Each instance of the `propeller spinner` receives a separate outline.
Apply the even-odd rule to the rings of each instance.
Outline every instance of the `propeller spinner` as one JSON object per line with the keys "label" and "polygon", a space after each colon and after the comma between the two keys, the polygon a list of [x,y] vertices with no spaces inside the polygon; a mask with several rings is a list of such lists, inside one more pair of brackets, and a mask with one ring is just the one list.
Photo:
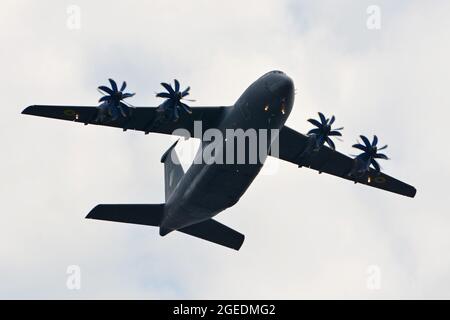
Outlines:
{"label": "propeller spinner", "polygon": [[342,136],[341,132],[338,132],[343,129],[343,127],[334,129],[331,127],[335,120],[334,114],[331,119],[327,119],[320,111],[319,114],[320,121],[313,119],[308,119],[308,123],[309,122],[317,127],[310,130],[307,134],[312,139],[314,140],[314,152],[320,149],[322,145],[326,143],[335,151],[335,145],[331,138],[329,137],[334,136]]}
{"label": "propeller spinner", "polygon": [[161,92],[156,94],[156,97],[163,98],[167,99],[158,107],[157,111],[161,113],[174,121],[178,120],[180,116],[180,111],[188,114],[192,114],[192,109],[186,104],[181,100],[194,101],[185,99],[189,94],[190,87],[187,87],[184,91],[180,91],[180,84],[176,78],[174,81],[174,89],[170,84],[162,82],[161,85],[165,88],[167,92]]}
{"label": "propeller spinner", "polygon": [[126,118],[129,114],[129,106],[123,102],[124,99],[129,98],[135,95],[135,93],[123,93],[127,85],[128,84],[124,81],[119,91],[116,81],[112,79],[108,79],[110,83],[111,87],[103,86],[99,86],[98,90],[105,95],[98,100],[102,103],[99,107],[99,114],[97,118],[99,120],[103,120],[107,117],[114,121],[119,117],[119,114]]}
{"label": "propeller spinner", "polygon": [[378,138],[375,134],[371,143],[365,135],[360,135],[363,144],[359,143],[354,144],[353,147],[362,151],[362,153],[355,157],[355,165],[350,175],[357,176],[361,176],[368,172],[371,164],[377,173],[381,172],[380,166],[376,159],[381,159],[388,160],[389,158],[384,154],[378,152],[387,148],[387,145],[379,148],[377,145],[378,143]]}

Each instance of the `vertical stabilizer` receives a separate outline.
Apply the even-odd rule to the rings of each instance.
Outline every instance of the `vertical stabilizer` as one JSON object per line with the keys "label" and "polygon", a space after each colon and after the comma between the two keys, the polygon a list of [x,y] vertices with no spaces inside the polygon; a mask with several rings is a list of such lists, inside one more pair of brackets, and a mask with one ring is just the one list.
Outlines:
{"label": "vertical stabilizer", "polygon": [[166,202],[177,186],[184,174],[184,171],[175,150],[174,149],[177,144],[179,140],[177,140],[163,155],[161,158],[161,162],[164,163],[165,189],[165,198]]}

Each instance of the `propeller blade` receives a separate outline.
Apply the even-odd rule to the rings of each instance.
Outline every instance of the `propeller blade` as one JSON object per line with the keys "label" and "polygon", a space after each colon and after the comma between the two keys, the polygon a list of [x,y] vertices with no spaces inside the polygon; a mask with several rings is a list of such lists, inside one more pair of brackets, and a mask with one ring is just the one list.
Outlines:
{"label": "propeller blade", "polygon": [[192,114],[192,109],[187,105],[181,102],[179,102],[179,106],[180,104],[184,110],[189,114]]}
{"label": "propeller blade", "polygon": [[375,158],[387,160],[389,160],[389,159],[386,155],[381,153],[377,153],[374,157]]}
{"label": "propeller blade", "polygon": [[375,147],[377,145],[378,141],[378,138],[375,134],[372,142],[372,147]]}
{"label": "propeller blade", "polygon": [[307,121],[314,125],[315,126],[319,128],[323,127],[322,126],[322,124],[318,121],[314,119],[308,119]]}
{"label": "propeller blade", "polygon": [[318,112],[320,118],[322,123],[322,125],[326,125],[327,123],[327,121],[324,115],[320,112]]}
{"label": "propeller blade", "polygon": [[108,96],[104,95],[106,96],[101,97],[98,102],[102,102],[111,100],[111,98],[112,97]]}
{"label": "propeller blade", "polygon": [[331,118],[331,119],[329,123],[330,126],[334,123],[335,119],[335,118],[334,114]]}
{"label": "propeller blade", "polygon": [[370,148],[371,146],[371,144],[369,140],[364,135],[360,135],[360,137],[363,141],[367,148]]}
{"label": "propeller blade", "polygon": [[126,81],[124,81],[121,87],[120,91],[124,91],[127,85]]}
{"label": "propeller blade", "polygon": [[127,107],[124,103],[120,102],[118,106],[118,108],[123,117],[126,117],[127,115],[125,111],[126,110],[128,109],[128,105]]}
{"label": "propeller blade", "polygon": [[382,147],[377,149],[379,152],[379,150],[383,150],[387,148],[389,146],[387,145],[386,145]]}
{"label": "propeller blade", "polygon": [[335,150],[335,145],[333,141],[328,137],[327,136],[326,141],[331,148],[331,149]]}
{"label": "propeller blade", "polygon": [[173,89],[169,84],[162,82],[161,85],[172,95],[176,94],[175,93]]}
{"label": "propeller blade", "polygon": [[366,152],[367,148],[361,144],[357,143],[359,144],[354,144],[352,147],[360,150]]}
{"label": "propeller blade", "polygon": [[122,101],[122,103],[123,103],[130,108],[136,108],[134,106],[129,103],[125,101]]}
{"label": "propeller blade", "polygon": [[132,106],[126,103],[121,101],[120,103],[122,107],[125,107],[126,109],[133,108]]}
{"label": "propeller blade", "polygon": [[332,130],[334,131],[343,130],[344,128],[345,127],[342,127],[338,128]]}
{"label": "propeller blade", "polygon": [[371,159],[371,163],[377,172],[380,172],[380,167],[378,163],[375,159]]}
{"label": "propeller blade", "polygon": [[320,129],[316,128],[312,129],[306,134],[308,135],[313,134],[317,134],[317,135],[321,133]]}
{"label": "propeller blade", "polygon": [[175,92],[179,92],[180,86],[179,82],[176,78],[174,81],[174,90]]}
{"label": "propeller blade", "polygon": [[156,97],[165,98],[171,98],[171,95],[169,93],[165,92],[159,92],[161,93],[157,93],[156,96]]}
{"label": "propeller blade", "polygon": [[99,86],[98,89],[108,94],[112,95],[114,92],[109,88],[105,86]]}
{"label": "propeller blade", "polygon": [[124,99],[132,97],[136,94],[134,93],[126,93],[122,95],[122,99]]}
{"label": "propeller blade", "polygon": [[124,111],[128,111],[128,114],[130,113],[130,106],[126,104],[121,101],[120,103],[119,101],[120,108],[122,112],[122,114],[125,118],[127,115],[127,113]]}
{"label": "propeller blade", "polygon": [[188,95],[189,95],[189,93],[190,87],[188,87],[182,92],[181,96],[184,97]]}
{"label": "propeller blade", "polygon": [[116,92],[118,91],[116,82],[112,79],[110,79],[112,78],[108,79],[111,85],[112,90],[115,92]]}
{"label": "propeller blade", "polygon": [[332,136],[342,136],[342,133],[338,131],[332,130],[334,131],[332,131],[327,135]]}

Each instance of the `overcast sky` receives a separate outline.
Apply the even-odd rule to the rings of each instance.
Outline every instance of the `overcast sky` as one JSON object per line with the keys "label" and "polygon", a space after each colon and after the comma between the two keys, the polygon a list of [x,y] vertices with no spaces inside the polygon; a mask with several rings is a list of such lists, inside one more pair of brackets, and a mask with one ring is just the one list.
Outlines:
{"label": "overcast sky", "polygon": [[[0,119],[1,149],[0,298],[425,298],[450,298],[450,214],[446,184],[450,179],[449,150],[445,136],[450,116],[448,88],[450,81],[450,3],[446,1],[320,1],[165,1],[32,1],[5,0],[0,11],[0,61],[3,115]],[[161,239],[156,228],[83,219],[92,207],[100,203],[158,203],[164,201],[163,172],[160,156],[170,145],[172,137],[139,133],[19,115],[23,108],[31,104],[95,105],[99,97],[96,87],[111,78],[128,81],[129,90],[138,94],[129,102],[139,106],[157,106],[154,92],[160,89],[159,82],[178,78],[184,86],[191,85],[191,95],[199,106],[232,105],[247,86],[264,73],[280,68],[293,78],[298,95],[287,125],[305,133],[310,128],[306,120],[320,111],[337,117],[336,124],[345,126],[343,142],[337,142],[338,149],[348,154],[358,134],[378,135],[392,160],[381,163],[385,172],[416,186],[418,193],[413,200],[280,162],[275,174],[259,175],[237,205],[217,216],[218,220],[247,235],[239,253],[177,232]],[[66,285],[69,265],[79,265],[81,272],[81,290],[69,290]],[[367,7],[377,5],[381,11],[381,29],[367,29]],[[80,12],[80,28],[74,28],[73,12]]]}

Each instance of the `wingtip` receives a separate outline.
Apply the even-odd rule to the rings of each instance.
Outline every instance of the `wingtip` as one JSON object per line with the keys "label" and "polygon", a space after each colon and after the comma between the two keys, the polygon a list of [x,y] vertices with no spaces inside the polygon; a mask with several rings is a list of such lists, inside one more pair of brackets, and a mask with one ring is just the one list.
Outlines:
{"label": "wingtip", "polygon": [[240,242],[237,246],[232,249],[235,249],[237,251],[239,251],[241,248],[245,240],[245,235],[242,235],[242,238]]}
{"label": "wingtip", "polygon": [[27,107],[20,113],[23,114],[30,114],[30,110],[32,109],[33,105]]}
{"label": "wingtip", "polygon": [[85,219],[96,219],[93,217],[94,213],[100,205],[96,205],[95,207],[91,209],[89,213],[86,215]]}

